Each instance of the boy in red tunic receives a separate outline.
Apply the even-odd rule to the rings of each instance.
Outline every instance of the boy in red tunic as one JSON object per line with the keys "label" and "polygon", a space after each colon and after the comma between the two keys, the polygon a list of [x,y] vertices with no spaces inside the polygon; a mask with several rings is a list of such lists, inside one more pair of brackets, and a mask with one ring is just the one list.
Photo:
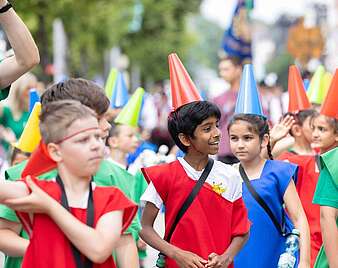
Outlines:
{"label": "boy in red tunic", "polygon": [[[92,110],[76,101],[58,101],[48,104],[43,108],[40,118],[40,128],[43,141],[30,159],[23,173],[23,181],[9,182],[3,182],[0,188],[0,201],[13,208],[24,212],[18,213],[24,227],[30,235],[30,243],[25,255],[22,267],[74,268],[79,267],[91,267],[95,268],[115,267],[111,254],[121,234],[129,224],[136,212],[136,206],[130,201],[115,187],[98,187],[92,181],[92,176],[96,172],[103,157],[104,146],[96,115]],[[55,180],[47,181],[40,181],[27,175],[35,176],[57,167],[58,174]]]}
{"label": "boy in red tunic", "polygon": [[173,268],[180,267],[233,267],[232,261],[247,239],[250,225],[247,216],[247,212],[241,196],[242,192],[241,180],[237,171],[230,166],[216,160],[205,182],[192,203],[178,223],[169,242],[164,240],[153,230],[153,223],[163,202],[165,206],[165,237],[167,237],[174,220],[183,203],[193,188],[207,164],[209,158],[208,154],[214,155],[218,152],[221,133],[218,127],[220,112],[216,105],[206,101],[201,101],[198,93],[183,66],[176,55],[170,55],[169,60],[174,111],[169,115],[168,128],[176,144],[187,155],[171,163],[142,169],[144,174],[150,183],[141,200],[146,201],[145,207],[141,222],[143,228],[140,234],[144,241],[167,256],[165,260],[165,267]]}
{"label": "boy in red tunic", "polygon": [[317,165],[314,151],[311,147],[312,137],[312,132],[310,124],[311,119],[315,112],[314,110],[310,109],[311,105],[307,98],[299,72],[295,66],[291,66],[289,70],[289,107],[288,112],[295,118],[295,124],[291,127],[290,134],[295,138],[295,143],[289,151],[285,152],[277,158],[281,160],[287,160],[298,165],[298,175],[296,184],[296,188],[298,193],[310,226],[311,250],[311,267],[313,267],[318,253],[322,244],[322,238],[320,226],[320,207],[312,203],[312,201],[319,175],[319,169]]}

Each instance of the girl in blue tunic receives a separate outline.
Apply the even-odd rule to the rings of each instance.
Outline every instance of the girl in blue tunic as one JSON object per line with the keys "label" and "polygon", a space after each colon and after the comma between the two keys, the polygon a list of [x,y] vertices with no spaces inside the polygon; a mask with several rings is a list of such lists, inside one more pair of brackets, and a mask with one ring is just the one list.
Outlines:
{"label": "girl in blue tunic", "polygon": [[[287,233],[296,227],[300,232],[300,255],[298,267],[305,268],[310,268],[310,246],[309,229],[306,217],[297,194],[293,179],[296,175],[297,168],[294,164],[273,160],[267,160],[262,157],[262,149],[267,147],[268,153],[271,159],[271,151],[269,141],[269,127],[266,119],[261,116],[246,114],[238,114],[233,117],[228,126],[228,131],[230,139],[230,146],[233,153],[240,161],[240,164],[245,172],[252,186],[269,208],[281,227],[284,217],[286,231]],[[249,218],[252,223],[249,240],[240,252],[235,259],[235,268],[277,268],[279,256],[284,252],[286,239],[279,231],[267,213],[251,194],[244,182],[243,184],[243,198],[248,211]],[[287,214],[282,205],[285,204]]]}

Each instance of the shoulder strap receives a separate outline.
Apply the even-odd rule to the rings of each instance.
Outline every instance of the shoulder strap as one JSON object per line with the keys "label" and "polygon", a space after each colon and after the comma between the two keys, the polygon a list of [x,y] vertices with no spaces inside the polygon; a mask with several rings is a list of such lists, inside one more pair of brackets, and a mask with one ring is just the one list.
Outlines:
{"label": "shoulder strap", "polygon": [[[71,243],[71,247],[73,255],[76,265],[77,268],[91,268],[93,267],[93,263],[86,257],[82,258],[82,255],[80,251],[69,241]],[[88,226],[93,227],[94,225],[94,211],[93,198],[92,183],[90,183],[89,189],[89,193],[87,207],[87,218],[86,223]],[[70,214],[71,212],[63,183],[59,175],[57,175],[56,180],[56,181],[59,185],[61,189],[61,204]]]}
{"label": "shoulder strap", "polygon": [[174,231],[178,223],[184,214],[192,203],[195,198],[203,185],[209,174],[211,170],[214,163],[214,159],[209,158],[206,166],[199,179],[188,196],[185,200],[177,214],[175,219],[165,240],[169,242]]}
{"label": "shoulder strap", "polygon": [[285,216],[284,207],[282,210],[282,224],[280,224],[276,218],[271,210],[263,199],[256,191],[252,185],[242,165],[239,166],[239,171],[241,176],[249,191],[253,197],[265,211],[268,215],[278,231],[282,236],[285,236],[286,232],[285,231]]}

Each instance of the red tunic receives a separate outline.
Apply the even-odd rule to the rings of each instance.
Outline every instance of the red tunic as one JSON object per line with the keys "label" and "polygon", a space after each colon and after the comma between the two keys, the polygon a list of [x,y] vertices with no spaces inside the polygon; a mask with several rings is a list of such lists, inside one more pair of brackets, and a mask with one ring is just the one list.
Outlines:
{"label": "red tunic", "polygon": [[318,253],[322,244],[322,238],[320,226],[320,206],[312,203],[313,198],[317,183],[319,175],[319,169],[317,166],[315,158],[313,155],[298,155],[294,153],[290,152],[285,152],[278,158],[281,160],[287,160],[298,165],[299,166],[296,187],[302,204],[309,223],[310,230],[311,246],[311,267],[313,267]]}
{"label": "red tunic", "polygon": [[[215,193],[209,185],[205,183],[191,205],[180,220],[172,236],[170,243],[180,248],[194,253],[207,260],[209,254],[214,252],[219,255],[224,253],[224,252],[230,244],[233,237],[245,234],[249,231],[250,225],[247,215],[247,211],[241,197],[232,202]],[[165,236],[167,236],[171,226],[180,208],[196,183],[193,179],[189,178],[179,161],[175,161],[171,163],[153,167],[145,168],[142,170],[147,180],[151,181],[159,194],[165,205]],[[166,268],[179,268],[174,260],[167,257],[166,262]]]}
{"label": "red tunic", "polygon": [[[50,217],[44,214],[35,214],[33,224],[29,223],[32,228],[30,243],[24,257],[22,267],[27,268],[47,267],[50,268],[76,268],[75,261],[72,252],[70,242],[59,227],[53,221]],[[102,215],[112,211],[123,210],[123,228],[122,233],[126,229],[132,220],[137,210],[137,206],[126,198],[121,191],[114,187],[100,187],[96,186],[93,190],[94,214],[94,227]],[[35,180],[36,183],[46,192],[55,199],[60,202],[61,195],[61,191],[58,184],[52,181],[43,181]],[[86,209],[75,208],[71,208],[72,214],[78,219],[86,224]],[[93,268],[114,268],[115,265],[112,257],[109,257],[103,264],[94,264]],[[24,218],[28,219],[20,212],[20,219]],[[27,226],[27,223],[23,226]]]}

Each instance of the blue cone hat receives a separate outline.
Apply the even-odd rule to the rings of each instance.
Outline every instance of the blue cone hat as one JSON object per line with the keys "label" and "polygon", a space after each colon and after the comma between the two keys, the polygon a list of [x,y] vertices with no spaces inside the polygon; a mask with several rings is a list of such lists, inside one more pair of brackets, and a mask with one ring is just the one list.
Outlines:
{"label": "blue cone hat", "polygon": [[122,73],[120,71],[117,75],[117,76],[114,88],[112,94],[111,103],[110,103],[112,108],[117,109],[117,108],[121,108],[128,102],[129,98],[128,91],[124,77]]}
{"label": "blue cone hat", "polygon": [[33,109],[36,102],[40,102],[40,98],[38,94],[36,89],[35,88],[31,88],[29,92],[29,113],[31,113]]}
{"label": "blue cone hat", "polygon": [[244,67],[240,84],[240,88],[238,94],[235,110],[235,114],[250,114],[257,115],[265,117],[263,113],[260,97],[257,87],[253,72],[253,68],[251,64],[245,64]]}

